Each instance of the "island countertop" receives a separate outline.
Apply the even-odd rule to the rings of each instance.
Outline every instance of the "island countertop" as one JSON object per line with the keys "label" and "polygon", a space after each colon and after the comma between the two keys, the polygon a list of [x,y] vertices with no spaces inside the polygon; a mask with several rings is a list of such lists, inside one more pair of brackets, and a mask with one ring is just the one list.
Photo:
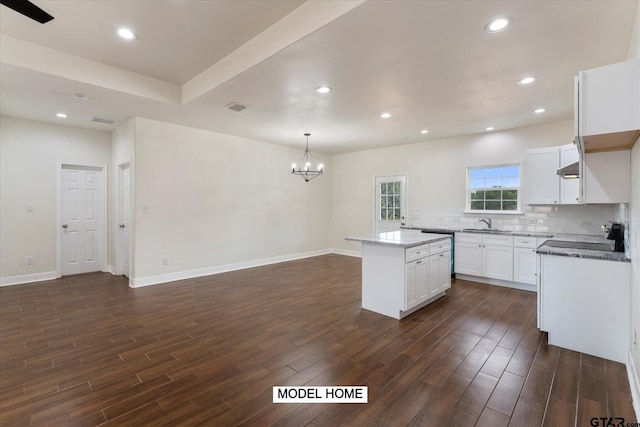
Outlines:
{"label": "island countertop", "polygon": [[363,236],[351,237],[346,237],[345,240],[354,241],[371,244],[389,245],[407,248],[433,242],[450,239],[451,235],[442,234],[424,233],[412,230],[399,230],[401,231],[396,231],[372,234]]}

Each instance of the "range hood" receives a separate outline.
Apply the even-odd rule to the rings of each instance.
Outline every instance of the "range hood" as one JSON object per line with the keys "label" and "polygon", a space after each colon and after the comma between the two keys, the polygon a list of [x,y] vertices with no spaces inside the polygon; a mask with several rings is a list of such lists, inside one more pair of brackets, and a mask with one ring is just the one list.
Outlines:
{"label": "range hood", "polygon": [[579,178],[579,162],[575,162],[575,163],[570,164],[561,168],[557,170],[557,174],[561,176],[562,178],[567,179],[574,179]]}

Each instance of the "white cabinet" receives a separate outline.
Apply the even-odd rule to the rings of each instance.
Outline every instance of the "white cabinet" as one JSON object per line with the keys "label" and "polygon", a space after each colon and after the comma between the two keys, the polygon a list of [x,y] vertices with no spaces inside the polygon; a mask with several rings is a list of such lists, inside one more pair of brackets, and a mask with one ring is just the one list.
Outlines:
{"label": "white cabinet", "polygon": [[[430,251],[429,262],[429,296],[433,297],[443,292],[451,287],[451,268],[450,245],[446,245],[443,249],[433,249]],[[434,243],[430,246],[436,246]]]}
{"label": "white cabinet", "polygon": [[579,138],[586,153],[619,149],[629,149],[637,139],[640,133],[640,58],[580,72],[576,78],[575,91],[575,136]]}
{"label": "white cabinet", "polygon": [[[450,255],[451,247],[450,238],[407,248],[400,244],[387,244],[373,243],[366,240],[362,240],[362,308],[394,318],[399,319],[444,296],[444,291],[450,287]],[[434,281],[432,286],[431,277],[438,277]],[[448,277],[445,281],[445,270]],[[434,264],[434,270],[429,269]],[[437,264],[431,261],[438,260]]]}
{"label": "white cabinet", "polygon": [[[561,177],[559,178],[560,185],[560,204],[566,205],[567,204],[580,204],[580,179],[565,179]],[[560,168],[574,163],[579,162],[579,154],[576,145],[572,143],[573,144],[567,144],[559,147],[560,151]]]}
{"label": "white cabinet", "polygon": [[407,262],[405,268],[405,290],[404,288],[405,299],[404,310],[408,310],[416,306],[430,297],[429,280],[429,263],[428,259],[429,251],[428,245],[423,245],[418,247],[407,249],[405,257]]}
{"label": "white cabinet", "polygon": [[513,236],[497,234],[469,233],[455,233],[455,270],[456,274],[482,277],[502,281],[513,281]]}
{"label": "white cabinet", "polygon": [[630,324],[630,263],[604,260],[547,255],[539,255],[540,261],[539,322],[540,329],[548,332],[549,344],[623,363],[627,361],[629,348]]}
{"label": "white cabinet", "polygon": [[622,150],[618,151],[614,151],[585,154],[583,169],[583,175],[581,179],[583,187],[583,203],[595,204],[600,203],[612,204],[623,203],[629,203],[631,196],[631,161],[630,150]]}
{"label": "white cabinet", "polygon": [[538,149],[526,150],[523,170],[524,204],[535,205],[576,204],[580,203],[580,179],[563,179],[556,173],[559,168],[579,161],[578,148],[573,144],[568,144],[561,146],[557,146]]}
{"label": "white cabinet", "polygon": [[535,237],[530,237],[514,236],[513,263],[513,271],[514,275],[513,280],[514,282],[531,286],[517,286],[530,290],[535,290],[537,275],[537,260],[536,249],[539,243]]}
{"label": "white cabinet", "polygon": [[524,174],[523,178],[524,190],[524,203],[529,205],[540,204],[558,204],[560,200],[560,178],[557,174],[557,171],[560,166],[560,151],[558,146],[538,149],[526,150],[524,162]]}

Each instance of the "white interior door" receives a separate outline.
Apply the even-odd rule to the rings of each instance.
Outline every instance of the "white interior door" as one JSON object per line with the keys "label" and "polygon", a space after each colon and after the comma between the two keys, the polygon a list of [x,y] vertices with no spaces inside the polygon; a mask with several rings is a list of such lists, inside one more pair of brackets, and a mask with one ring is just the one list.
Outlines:
{"label": "white interior door", "polygon": [[399,230],[401,226],[406,224],[406,210],[407,178],[406,175],[375,177],[375,204],[374,233],[380,233]]}
{"label": "white interior door", "polygon": [[62,165],[61,206],[60,212],[62,224],[61,245],[61,275],[66,275],[99,271],[103,270],[105,256],[104,251],[105,231],[104,198],[104,180],[102,168],[71,166]]}
{"label": "white interior door", "polygon": [[131,171],[129,163],[119,166],[119,172],[120,176],[119,183],[119,193],[118,198],[119,202],[118,245],[118,255],[120,270],[121,274],[130,278],[130,261],[129,238],[131,207]]}

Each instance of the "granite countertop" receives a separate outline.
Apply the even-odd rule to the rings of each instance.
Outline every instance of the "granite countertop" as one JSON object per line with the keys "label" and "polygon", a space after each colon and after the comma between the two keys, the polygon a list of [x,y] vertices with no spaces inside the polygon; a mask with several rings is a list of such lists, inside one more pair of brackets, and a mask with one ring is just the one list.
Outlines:
{"label": "granite countertop", "polygon": [[[546,232],[510,231],[504,230],[468,229],[448,227],[433,227],[412,226],[403,228],[414,230],[421,230],[426,229],[430,231],[442,230],[444,232],[471,232],[497,234],[532,237],[543,238],[548,238],[535,250],[538,254],[596,259],[626,262],[630,262],[630,258],[625,253],[613,251],[613,242],[602,236]],[[554,247],[544,244],[549,240],[556,240],[576,242],[605,243],[612,246],[611,251]]]}
{"label": "granite countertop", "polygon": [[423,233],[413,230],[400,230],[402,231],[397,231],[353,237],[346,237],[345,240],[356,241],[364,243],[387,245],[397,246],[406,248],[448,239],[452,236],[446,235],[427,233]]}

